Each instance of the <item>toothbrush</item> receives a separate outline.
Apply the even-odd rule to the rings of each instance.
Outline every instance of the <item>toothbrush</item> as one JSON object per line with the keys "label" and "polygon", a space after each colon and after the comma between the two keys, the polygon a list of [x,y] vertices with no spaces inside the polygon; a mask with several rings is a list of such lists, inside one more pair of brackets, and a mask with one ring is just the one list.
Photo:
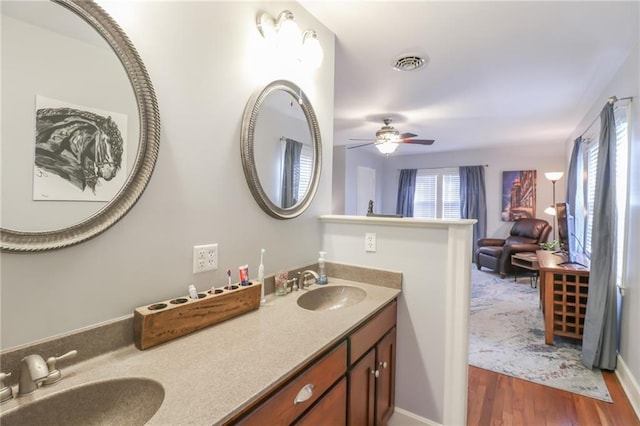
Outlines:
{"label": "toothbrush", "polygon": [[265,249],[261,249],[261,253],[260,264],[258,270],[258,280],[261,284],[261,304],[267,303],[266,302],[266,301],[264,293],[264,271],[263,256],[265,252]]}
{"label": "toothbrush", "polygon": [[232,290],[231,275],[231,270],[229,269],[227,269],[228,283],[228,290]]}

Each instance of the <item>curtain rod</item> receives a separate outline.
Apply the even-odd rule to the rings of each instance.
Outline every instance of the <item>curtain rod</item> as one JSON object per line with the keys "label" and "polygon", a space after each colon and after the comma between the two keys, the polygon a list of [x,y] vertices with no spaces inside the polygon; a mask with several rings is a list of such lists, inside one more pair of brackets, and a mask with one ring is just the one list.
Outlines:
{"label": "curtain rod", "polygon": [[[633,97],[631,96],[621,98],[617,98],[614,94],[614,96],[609,97],[607,101],[609,104],[613,104],[620,101],[629,100],[633,100]],[[597,115],[592,121],[586,128],[586,129],[583,133],[578,136],[582,137],[600,117],[600,115]]]}
{"label": "curtain rod", "polygon": [[[467,167],[471,167],[480,166],[489,167],[488,163],[483,165],[477,165],[463,166],[457,165],[459,166],[443,166],[423,168],[415,168],[418,169],[443,169],[452,168]],[[398,171],[402,170],[404,169],[395,169]]]}

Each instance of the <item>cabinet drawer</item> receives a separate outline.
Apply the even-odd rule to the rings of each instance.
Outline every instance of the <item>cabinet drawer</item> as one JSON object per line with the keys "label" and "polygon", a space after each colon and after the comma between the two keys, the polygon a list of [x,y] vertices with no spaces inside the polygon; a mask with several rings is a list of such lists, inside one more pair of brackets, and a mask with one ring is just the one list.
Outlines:
{"label": "cabinet drawer", "polygon": [[346,425],[346,405],[347,397],[346,391],[347,387],[346,382],[346,378],[344,378],[332,389],[306,414],[296,424],[296,426],[316,426],[321,425],[342,426]]}
{"label": "cabinet drawer", "polygon": [[[289,425],[306,410],[316,402],[340,377],[345,375],[346,371],[347,352],[346,341],[297,376],[280,390],[271,396],[256,409],[238,423],[244,425]],[[295,403],[297,396],[305,393],[304,388],[309,385],[313,387],[307,399],[301,402]]]}
{"label": "cabinet drawer", "polygon": [[396,324],[397,308],[397,302],[394,300],[363,326],[354,332],[350,337],[350,347],[349,366],[354,363],[372,347]]}

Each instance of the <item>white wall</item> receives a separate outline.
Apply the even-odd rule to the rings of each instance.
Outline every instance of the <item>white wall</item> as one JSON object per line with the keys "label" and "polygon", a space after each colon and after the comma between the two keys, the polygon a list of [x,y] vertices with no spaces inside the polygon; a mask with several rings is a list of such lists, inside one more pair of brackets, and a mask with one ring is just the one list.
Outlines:
{"label": "white wall", "polygon": [[[445,221],[378,218],[347,216],[343,217],[323,217],[324,226],[323,247],[328,253],[328,259],[361,266],[402,272],[402,292],[398,300],[396,374],[396,406],[437,424],[450,425],[466,424],[468,346],[468,320],[471,273],[470,249],[473,221]],[[376,232],[377,252],[365,252],[363,245],[365,233]]]}
{"label": "white wall", "polygon": [[[130,212],[107,232],[85,243],[64,249],[38,254],[1,253],[1,348],[5,349],[122,316],[131,315],[135,307],[186,293],[187,285],[194,282],[199,289],[223,284],[226,268],[237,270],[238,265],[249,263],[251,276],[256,276],[260,248],[265,248],[266,273],[315,261],[321,240],[321,229],[317,216],[330,212],[332,163],[334,38],[328,30],[295,3],[232,2],[100,2],[125,30],[145,63],[155,87],[160,109],[162,130],[159,158],[148,188]],[[271,218],[258,207],[247,187],[240,160],[240,133],[242,113],[249,96],[259,87],[279,78],[290,79],[302,87],[312,102],[317,114],[323,139],[323,168],[318,192],[308,211],[296,219],[284,221]],[[304,74],[265,55],[264,45],[255,25],[257,13],[265,11],[275,15],[285,8],[292,10],[301,28],[316,28],[325,53],[322,68],[311,74]],[[192,271],[192,245],[219,242],[219,271],[195,275]],[[3,140],[3,154],[12,148]]]}
{"label": "white wall", "polygon": [[[552,223],[552,217],[545,214],[543,210],[552,204],[552,185],[544,176],[544,172],[555,171],[566,171],[566,157],[564,143],[559,141],[558,144],[539,146],[519,146],[448,152],[438,152],[429,154],[406,156],[389,156],[384,163],[384,172],[382,180],[382,203],[383,213],[395,213],[399,172],[402,168],[428,168],[455,167],[471,165],[489,165],[485,169],[485,177],[487,208],[487,237],[505,237],[514,223],[501,221],[501,203],[502,173],[506,171],[521,170],[537,170],[537,189],[536,216]],[[563,178],[556,183],[556,202],[564,201],[566,182]]]}
{"label": "white wall", "polygon": [[384,164],[385,157],[381,155],[371,153],[363,149],[346,149],[345,156],[345,181],[346,183],[344,192],[345,198],[345,215],[357,215],[357,170],[359,166],[371,168],[375,171],[375,179],[376,187],[375,191],[376,201],[374,205],[374,213],[382,213],[381,206],[382,200],[384,196],[382,183],[384,178]]}
{"label": "white wall", "polygon": [[[633,392],[630,397],[635,404],[636,411],[640,417],[640,264],[638,260],[640,256],[640,100],[640,43],[635,48],[619,71],[599,97],[567,142],[567,151],[573,146],[573,140],[585,131],[594,118],[598,117],[608,98],[615,95],[619,98],[630,96],[634,98],[630,107],[632,112],[629,164],[629,172],[630,184],[628,198],[629,229],[625,236],[627,245],[626,267],[624,278],[627,288],[622,301],[620,347],[619,351],[623,366],[629,370],[621,374],[628,374],[626,378],[631,382],[635,382]],[[622,366],[619,362],[618,369]]]}

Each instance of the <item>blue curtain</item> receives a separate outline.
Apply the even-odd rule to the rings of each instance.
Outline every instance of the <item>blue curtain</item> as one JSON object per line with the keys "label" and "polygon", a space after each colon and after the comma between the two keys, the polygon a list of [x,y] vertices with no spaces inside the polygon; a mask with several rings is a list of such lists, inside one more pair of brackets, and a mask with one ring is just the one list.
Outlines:
{"label": "blue curtain", "polygon": [[573,148],[568,171],[566,193],[566,200],[569,206],[568,213],[574,218],[574,222],[569,222],[569,239],[577,240],[580,244],[571,244],[570,247],[579,247],[582,253],[585,239],[584,212],[584,202],[583,191],[584,185],[583,160],[583,144],[582,135],[574,141]]}
{"label": "blue curtain", "polygon": [[460,182],[460,211],[462,219],[477,219],[477,223],[473,226],[473,240],[472,253],[476,252],[477,240],[486,236],[487,219],[486,204],[486,194],[485,185],[484,166],[464,166],[459,168]]}
{"label": "blue curtain", "polygon": [[592,235],[591,263],[586,314],[582,348],[582,361],[586,367],[614,370],[616,366],[617,344],[616,322],[617,314],[616,265],[616,196],[615,179],[616,133],[613,105],[607,102],[601,113],[601,130],[599,139]]}
{"label": "blue curtain", "polygon": [[413,217],[413,207],[416,183],[417,169],[402,169],[400,172],[396,206],[396,214],[400,214],[405,217]]}
{"label": "blue curtain", "polygon": [[288,208],[293,206],[298,202],[297,197],[299,188],[300,172],[300,158],[303,144],[292,139],[285,138],[285,147],[283,167],[282,188],[281,187],[282,193],[281,208]]}

